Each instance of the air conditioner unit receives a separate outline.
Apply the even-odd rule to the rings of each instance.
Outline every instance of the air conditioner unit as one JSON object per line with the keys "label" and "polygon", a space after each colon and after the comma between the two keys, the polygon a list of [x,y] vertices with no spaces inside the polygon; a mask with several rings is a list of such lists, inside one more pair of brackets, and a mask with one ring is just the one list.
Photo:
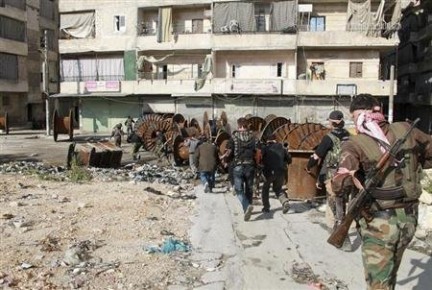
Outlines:
{"label": "air conditioner unit", "polygon": [[298,12],[301,13],[311,13],[313,9],[313,4],[299,4],[298,7]]}

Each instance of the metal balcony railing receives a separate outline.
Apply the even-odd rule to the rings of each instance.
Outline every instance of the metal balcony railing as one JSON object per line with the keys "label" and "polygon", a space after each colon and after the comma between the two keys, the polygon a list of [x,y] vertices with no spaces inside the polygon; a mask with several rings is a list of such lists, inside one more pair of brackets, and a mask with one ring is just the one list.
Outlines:
{"label": "metal balcony railing", "polygon": [[139,79],[152,80],[193,80],[201,75],[201,73],[200,73],[197,75],[192,76],[192,75],[189,77],[185,76],[181,78],[172,79],[171,76],[170,72],[159,72],[155,73],[151,72],[139,72],[138,75]]}
{"label": "metal balcony railing", "polygon": [[[194,34],[211,33],[211,25],[204,25],[201,21],[193,22],[191,25],[187,25],[183,22],[173,22],[173,29],[172,34]],[[151,22],[141,22],[137,27],[137,32],[139,36],[155,35],[157,32],[157,24],[156,26]]]}

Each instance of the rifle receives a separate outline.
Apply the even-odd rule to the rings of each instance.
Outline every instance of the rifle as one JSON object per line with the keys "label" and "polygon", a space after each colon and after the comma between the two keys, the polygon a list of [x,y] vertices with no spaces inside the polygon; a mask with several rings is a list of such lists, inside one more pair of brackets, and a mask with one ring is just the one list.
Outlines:
{"label": "rifle", "polygon": [[[330,236],[327,241],[329,243],[337,248],[341,248],[348,234],[349,229],[353,220],[363,213],[364,208],[373,200],[368,191],[372,188],[376,187],[382,179],[383,175],[392,163],[395,157],[411,132],[420,120],[418,117],[411,125],[410,127],[401,138],[397,139],[389,149],[380,159],[374,168],[368,173],[363,187],[355,197],[351,201],[346,214],[341,223],[341,224],[336,227]],[[373,217],[364,214],[365,217],[369,222]]]}

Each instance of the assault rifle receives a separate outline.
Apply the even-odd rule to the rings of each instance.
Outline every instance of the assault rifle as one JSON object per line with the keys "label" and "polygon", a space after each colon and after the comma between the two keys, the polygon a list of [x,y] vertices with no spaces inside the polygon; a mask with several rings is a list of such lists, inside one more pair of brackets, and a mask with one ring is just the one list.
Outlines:
{"label": "assault rifle", "polygon": [[[420,120],[418,117],[411,125],[410,127],[401,138],[396,140],[386,153],[382,156],[374,168],[368,173],[363,187],[360,191],[351,201],[346,214],[341,223],[341,224],[336,227],[330,236],[327,241],[329,243],[337,248],[341,248],[348,234],[349,229],[353,220],[359,216],[372,200],[372,198],[368,191],[378,185],[382,181],[383,175],[385,172],[394,161],[395,157],[411,132]],[[373,219],[365,214],[365,219]]]}

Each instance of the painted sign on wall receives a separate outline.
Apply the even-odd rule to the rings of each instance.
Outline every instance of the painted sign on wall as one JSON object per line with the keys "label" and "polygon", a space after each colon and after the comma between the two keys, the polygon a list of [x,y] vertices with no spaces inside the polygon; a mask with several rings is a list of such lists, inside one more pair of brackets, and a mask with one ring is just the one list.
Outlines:
{"label": "painted sign on wall", "polygon": [[120,92],[120,81],[86,81],[85,84],[85,88],[86,92]]}

